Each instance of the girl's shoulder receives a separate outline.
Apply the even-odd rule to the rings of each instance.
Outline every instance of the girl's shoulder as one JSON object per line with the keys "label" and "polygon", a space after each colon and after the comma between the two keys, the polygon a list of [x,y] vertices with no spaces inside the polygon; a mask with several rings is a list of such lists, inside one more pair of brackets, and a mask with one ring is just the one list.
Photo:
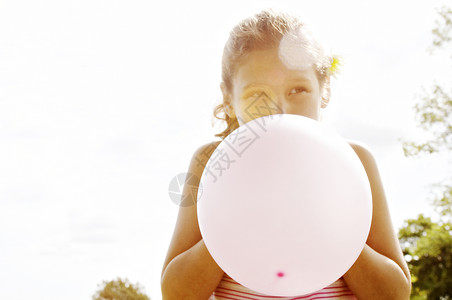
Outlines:
{"label": "girl's shoulder", "polygon": [[376,164],[374,156],[368,145],[365,144],[361,142],[353,140],[349,140],[347,141],[352,148],[360,159],[364,166],[365,167],[376,167]]}
{"label": "girl's shoulder", "polygon": [[367,145],[361,142],[355,141],[349,141],[348,142],[359,158],[366,172],[370,182],[371,186],[376,190],[382,190],[382,186],[379,169],[374,155],[370,149]]}
{"label": "girl's shoulder", "polygon": [[222,141],[211,141],[213,142],[209,142],[202,145],[197,149],[195,153],[202,154],[207,154],[210,156],[212,153],[218,146],[221,142]]}
{"label": "girl's shoulder", "polygon": [[[213,141],[204,144],[198,147],[194,153],[192,158],[192,162],[196,161],[197,165],[200,166],[198,165],[205,167],[209,159],[214,151],[218,146],[221,142],[222,141]],[[202,170],[199,171],[202,173]]]}

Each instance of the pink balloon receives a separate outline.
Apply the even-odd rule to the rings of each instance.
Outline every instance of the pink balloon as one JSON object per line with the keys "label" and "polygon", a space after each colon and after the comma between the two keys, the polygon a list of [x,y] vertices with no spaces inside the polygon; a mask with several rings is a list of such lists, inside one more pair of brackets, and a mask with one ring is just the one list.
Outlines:
{"label": "pink balloon", "polygon": [[273,296],[294,296],[312,293],[329,285],[341,277],[354,263],[364,247],[370,228],[372,213],[372,202],[369,181],[360,160],[351,147],[345,140],[316,121],[299,115],[281,114],[257,118],[239,127],[222,141],[209,159],[201,178],[202,196],[198,197],[198,222],[205,244],[215,261],[230,277],[251,290]]}

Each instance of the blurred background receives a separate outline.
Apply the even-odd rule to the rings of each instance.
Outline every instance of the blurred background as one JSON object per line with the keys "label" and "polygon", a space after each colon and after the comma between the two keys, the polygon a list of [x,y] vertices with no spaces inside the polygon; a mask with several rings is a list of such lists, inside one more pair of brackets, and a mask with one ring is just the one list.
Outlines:
{"label": "blurred background", "polygon": [[343,137],[364,142],[374,151],[384,184],[395,230],[402,228],[406,219],[415,218],[421,213],[439,223],[441,219],[430,202],[435,192],[431,185],[443,181],[450,173],[450,150],[426,155],[404,156],[403,141],[420,142],[431,139],[433,135],[420,128],[415,108],[436,84],[449,89],[452,75],[451,52],[440,47],[430,52],[435,36],[432,31],[443,18],[439,13],[442,6],[452,7],[450,1],[285,1],[272,2],[268,1],[121,1],[115,0],[65,1],[45,0],[41,1],[1,0],[0,8],[0,293],[4,299],[90,299],[102,281],[121,277],[140,284],[152,300],[160,299],[160,274],[177,216],[178,206],[168,198],[168,184],[175,176],[186,171],[192,154],[200,145],[218,139],[213,136],[225,126],[219,122],[212,126],[213,107],[222,101],[219,87],[222,50],[230,30],[240,20],[269,7],[286,10],[302,18],[329,50],[343,57],[341,72],[333,81],[331,101],[323,116],[324,122],[334,127]]}

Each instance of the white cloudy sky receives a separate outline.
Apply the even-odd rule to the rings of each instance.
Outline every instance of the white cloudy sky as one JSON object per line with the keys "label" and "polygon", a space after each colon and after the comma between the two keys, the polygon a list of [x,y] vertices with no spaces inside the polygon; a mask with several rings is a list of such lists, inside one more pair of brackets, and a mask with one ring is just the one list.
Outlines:
{"label": "white cloudy sky", "polygon": [[[192,153],[198,146],[214,139],[211,118],[213,106],[220,100],[220,61],[223,45],[231,28],[241,19],[266,7],[274,6],[272,2],[246,1],[105,1],[23,1],[1,0],[0,6],[0,293],[4,299],[89,299],[102,281],[122,277],[141,284],[153,300],[161,298],[159,285],[161,268],[174,226],[178,208],[168,197],[168,183],[175,175],[186,171]],[[430,184],[446,176],[445,157],[437,156],[421,159],[407,159],[403,157],[400,140],[417,137],[412,108],[422,86],[451,81],[451,66],[445,53],[428,54],[437,7],[448,1],[332,1],[280,1],[278,7],[289,8],[296,14],[301,15],[317,34],[337,53],[345,57],[342,73],[333,83],[331,106],[325,111],[325,122],[335,127],[344,137],[364,141],[374,150],[386,190],[394,224],[397,229],[405,219],[430,210],[426,200]]]}

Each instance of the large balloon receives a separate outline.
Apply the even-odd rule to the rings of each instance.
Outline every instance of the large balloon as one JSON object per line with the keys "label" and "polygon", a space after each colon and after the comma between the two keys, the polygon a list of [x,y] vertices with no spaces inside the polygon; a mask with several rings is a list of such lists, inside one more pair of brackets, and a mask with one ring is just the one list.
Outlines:
{"label": "large balloon", "polygon": [[198,221],[205,244],[215,261],[230,277],[251,290],[273,296],[294,296],[312,293],[329,285],[341,277],[354,263],[364,247],[370,228],[372,212],[372,202],[369,182],[360,160],[351,147],[345,140],[316,121],[298,115],[280,114],[257,118],[241,126],[224,139],[213,153],[205,167],[201,180],[203,192],[198,198]]}

